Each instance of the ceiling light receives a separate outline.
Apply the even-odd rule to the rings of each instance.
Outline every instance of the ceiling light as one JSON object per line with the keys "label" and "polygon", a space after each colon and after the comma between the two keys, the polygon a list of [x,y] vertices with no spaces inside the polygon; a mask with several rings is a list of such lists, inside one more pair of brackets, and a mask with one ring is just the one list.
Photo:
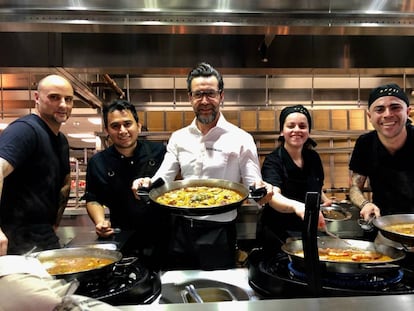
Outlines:
{"label": "ceiling light", "polygon": [[95,135],[88,133],[68,133],[67,135],[72,138],[85,139],[94,138],[95,136]]}
{"label": "ceiling light", "polygon": [[102,123],[102,119],[97,117],[90,117],[89,119],[88,117],[88,121],[93,124],[96,125],[101,125]]}

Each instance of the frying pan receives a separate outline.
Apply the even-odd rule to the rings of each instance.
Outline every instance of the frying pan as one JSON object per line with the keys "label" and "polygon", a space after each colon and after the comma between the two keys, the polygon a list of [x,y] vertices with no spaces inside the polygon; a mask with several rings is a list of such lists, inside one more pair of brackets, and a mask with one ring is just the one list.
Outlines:
{"label": "frying pan", "polygon": [[[372,251],[379,252],[390,257],[392,260],[384,261],[354,262],[341,262],[337,261],[320,259],[320,263],[323,271],[338,273],[352,273],[356,274],[361,273],[365,274],[383,272],[399,269],[399,265],[395,263],[405,258],[405,254],[403,251],[387,246],[366,241],[358,240],[346,239],[346,244],[337,239],[329,237],[318,237],[317,242],[319,248],[325,248],[346,249],[353,248],[364,251]],[[292,263],[298,267],[304,267],[305,263],[304,258],[296,253],[303,251],[302,240],[291,240],[287,242],[282,246],[282,250],[288,255]]]}
{"label": "frying pan", "polygon": [[397,242],[401,243],[406,246],[414,246],[414,235],[410,235],[397,232],[391,230],[386,227],[393,225],[407,223],[414,223],[414,214],[395,214],[393,215],[389,215],[378,217],[373,220],[373,225],[380,230],[384,237]]}
{"label": "frying pan", "polygon": [[73,272],[53,275],[57,278],[60,279],[70,280],[77,279],[81,282],[96,278],[97,275],[103,276],[107,274],[111,273],[116,263],[120,261],[122,257],[121,253],[117,251],[99,248],[85,247],[78,247],[76,248],[67,248],[47,250],[31,254],[30,256],[37,258],[41,263],[46,262],[52,262],[55,260],[63,258],[84,257],[90,257],[110,259],[111,263],[101,267],[87,269],[83,268]]}
{"label": "frying pan", "polygon": [[[148,194],[149,198],[155,205],[170,210],[173,214],[190,215],[210,215],[217,214],[237,209],[249,196],[249,190],[242,184],[221,179],[189,179],[185,180],[179,180],[166,183],[159,187],[150,189]],[[220,187],[236,191],[241,195],[241,199],[233,203],[222,205],[203,207],[182,207],[162,204],[157,202],[156,199],[160,196],[169,191],[193,186]]]}

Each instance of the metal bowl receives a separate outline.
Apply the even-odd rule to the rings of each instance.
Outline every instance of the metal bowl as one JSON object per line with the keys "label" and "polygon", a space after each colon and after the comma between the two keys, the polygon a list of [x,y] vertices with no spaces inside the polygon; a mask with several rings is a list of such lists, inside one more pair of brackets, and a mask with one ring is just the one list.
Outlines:
{"label": "metal bowl", "polygon": [[320,210],[324,217],[325,221],[344,221],[348,220],[352,218],[352,215],[350,211],[343,207],[338,205],[332,205],[330,206],[322,206],[321,205]]}

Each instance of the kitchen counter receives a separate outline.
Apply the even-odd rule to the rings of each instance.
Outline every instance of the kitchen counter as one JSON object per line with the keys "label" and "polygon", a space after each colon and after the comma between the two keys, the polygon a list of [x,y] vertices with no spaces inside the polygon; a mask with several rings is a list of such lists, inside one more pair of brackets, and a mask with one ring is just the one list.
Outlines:
{"label": "kitchen counter", "polygon": [[279,299],[252,301],[224,302],[216,303],[190,304],[175,304],[163,305],[159,304],[132,306],[123,306],[117,307],[121,310],[128,311],[139,311],[143,310],[150,311],[184,311],[188,310],[207,311],[225,310],[262,311],[278,310],[325,311],[334,311],[362,310],[366,311],[399,310],[411,310],[414,303],[414,295],[388,295],[383,296],[374,296],[327,298]]}

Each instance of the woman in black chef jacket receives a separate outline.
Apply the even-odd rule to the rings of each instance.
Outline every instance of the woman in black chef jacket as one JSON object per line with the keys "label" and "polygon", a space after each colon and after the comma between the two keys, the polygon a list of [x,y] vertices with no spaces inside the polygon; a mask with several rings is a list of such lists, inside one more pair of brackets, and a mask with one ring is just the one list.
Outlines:
{"label": "woman in black chef jacket", "polygon": [[[305,212],[305,198],[307,192],[320,192],[322,204],[328,206],[332,203],[322,191],[324,179],[324,172],[320,157],[316,151],[312,149],[317,144],[309,137],[312,123],[309,111],[301,104],[284,108],[281,112],[279,119],[280,128],[279,145],[274,151],[267,155],[263,163],[262,170],[263,180],[274,186],[274,194],[270,202],[265,205],[259,218],[257,229],[257,240],[262,249],[272,251],[279,250],[289,237],[296,237],[300,236],[304,227],[303,219]],[[319,218],[319,227],[325,226],[321,212]]]}

